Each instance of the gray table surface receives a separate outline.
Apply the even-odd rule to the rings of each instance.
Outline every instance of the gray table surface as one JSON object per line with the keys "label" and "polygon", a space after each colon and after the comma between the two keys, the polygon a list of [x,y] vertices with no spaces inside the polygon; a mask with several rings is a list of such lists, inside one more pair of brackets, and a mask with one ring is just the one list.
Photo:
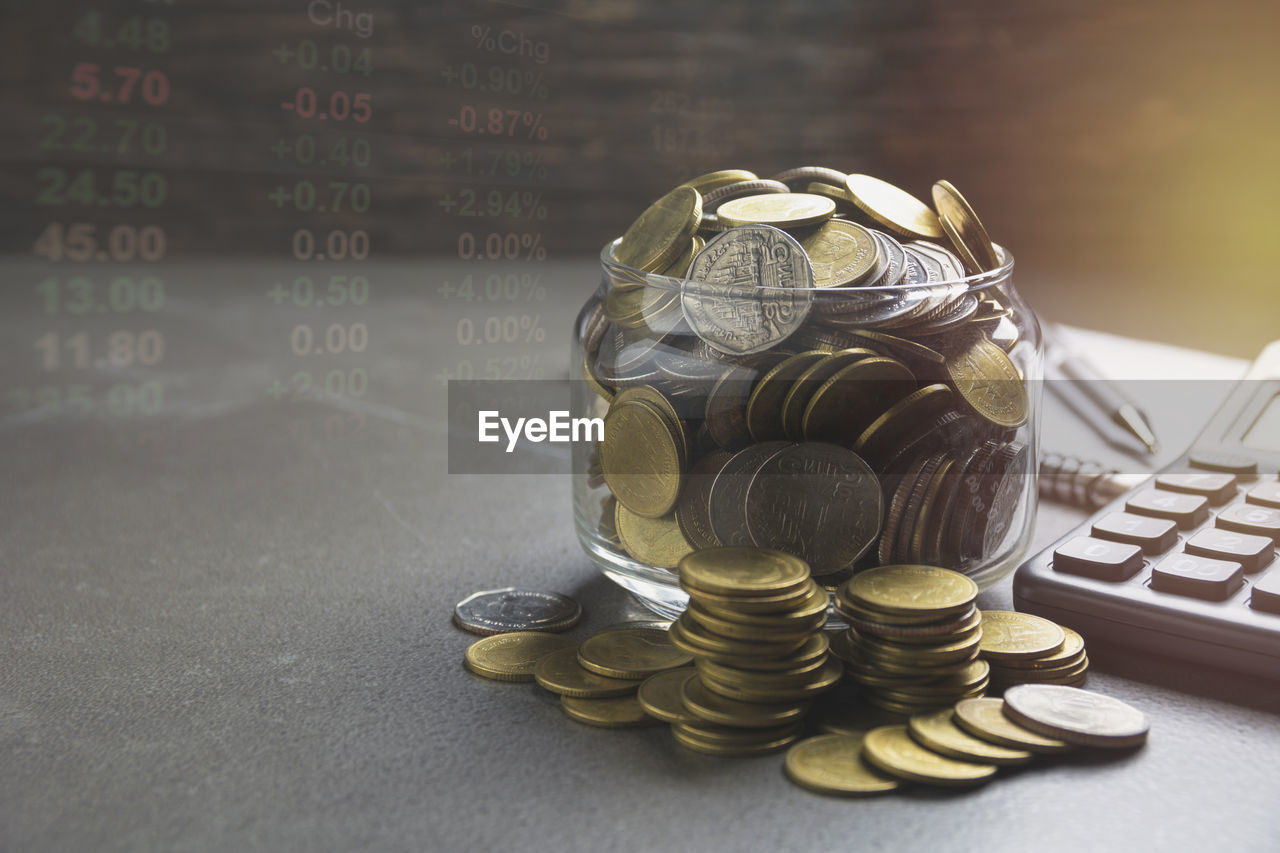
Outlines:
{"label": "gray table surface", "polygon": [[[914,790],[873,800],[848,801],[808,794],[783,779],[780,758],[721,760],[678,749],[665,728],[615,733],[574,724],[536,685],[487,682],[462,670],[461,655],[472,638],[449,623],[453,603],[474,590],[509,585],[568,592],[586,608],[577,636],[646,613],[592,566],[574,539],[567,476],[450,476],[445,472],[444,388],[429,374],[456,354],[454,309],[414,287],[415,269],[382,270],[385,286],[363,315],[377,332],[368,399],[342,404],[276,402],[261,392],[271,377],[291,370],[284,342],[295,317],[259,310],[260,294],[196,286],[171,322],[173,400],[162,417],[133,421],[10,415],[0,423],[0,847],[14,850],[797,850],[1273,850],[1280,846],[1280,696],[1275,685],[1244,684],[1154,661],[1139,665],[1097,653],[1090,686],[1133,702],[1154,721],[1150,743],[1136,754],[1073,757],[1019,770],[975,791]],[[552,332],[537,351],[556,374],[568,362],[567,321],[596,280],[589,261],[552,270],[566,284],[538,308]],[[1232,372],[1243,365],[1134,342],[1097,339],[1131,364],[1167,364],[1170,358]],[[364,416],[366,427],[354,438],[297,438],[289,426],[335,414]],[[1192,438],[1206,407],[1158,416],[1172,449]],[[1044,506],[1036,542],[1045,544],[1083,517],[1076,510]],[[29,342],[37,317],[0,317],[0,341]],[[193,281],[234,282],[242,270],[213,266],[189,273]],[[982,596],[983,607],[1010,606],[1008,577]]]}

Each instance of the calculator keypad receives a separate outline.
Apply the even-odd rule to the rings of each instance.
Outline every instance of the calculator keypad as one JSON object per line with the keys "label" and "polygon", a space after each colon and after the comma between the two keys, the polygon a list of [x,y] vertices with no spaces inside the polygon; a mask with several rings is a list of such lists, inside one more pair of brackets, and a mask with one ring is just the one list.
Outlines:
{"label": "calculator keypad", "polygon": [[1257,485],[1248,492],[1245,499],[1249,503],[1274,508],[1280,508],[1280,481],[1274,482],[1264,482]]}
{"label": "calculator keypad", "polygon": [[1254,585],[1250,601],[1250,605],[1253,609],[1275,614],[1280,614],[1280,573],[1273,571]]}
{"label": "calculator keypad", "polygon": [[1153,555],[1162,553],[1173,547],[1177,541],[1177,524],[1171,520],[1135,515],[1130,513],[1116,512],[1102,518],[1092,525],[1091,534],[1097,538],[1140,546],[1144,554]]}
{"label": "calculator keypad", "polygon": [[1168,473],[1157,476],[1155,483],[1156,487],[1163,490],[1205,496],[1213,506],[1219,506],[1230,500],[1236,493],[1236,477],[1230,473],[1198,472],[1190,472]]}
{"label": "calculator keypad", "polygon": [[1056,570],[1114,582],[1127,580],[1143,567],[1142,549],[1134,544],[1113,542],[1080,535],[1055,550],[1054,566]]}
{"label": "calculator keypad", "polygon": [[1207,520],[1209,515],[1209,500],[1203,496],[1183,494],[1155,489],[1147,489],[1134,494],[1126,503],[1126,510],[1132,513],[1174,521],[1180,529],[1187,530],[1195,527]]}
{"label": "calculator keypad", "polygon": [[1257,506],[1253,504],[1237,503],[1226,508],[1217,515],[1216,526],[1225,529],[1248,534],[1268,537],[1275,543],[1280,543],[1280,509]]}
{"label": "calculator keypad", "polygon": [[1252,573],[1260,570],[1271,563],[1275,555],[1275,550],[1271,540],[1265,537],[1235,532],[1217,528],[1208,528],[1198,532],[1187,540],[1184,548],[1187,553],[1211,558],[1239,562],[1246,573]]}
{"label": "calculator keypad", "polygon": [[1223,601],[1232,595],[1242,584],[1243,567],[1238,563],[1181,553],[1171,555],[1154,566],[1151,585],[1153,589],[1215,601]]}

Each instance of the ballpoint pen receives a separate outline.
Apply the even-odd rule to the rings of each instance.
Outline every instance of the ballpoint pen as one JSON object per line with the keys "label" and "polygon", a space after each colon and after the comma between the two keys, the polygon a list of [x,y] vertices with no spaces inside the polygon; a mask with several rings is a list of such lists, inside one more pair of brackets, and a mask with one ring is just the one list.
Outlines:
{"label": "ballpoint pen", "polygon": [[1151,455],[1159,453],[1160,445],[1149,422],[1142,411],[1080,354],[1064,346],[1048,324],[1043,325],[1046,348],[1046,362],[1045,375],[1048,389],[1080,414],[1106,438],[1107,434],[1093,412],[1079,411],[1086,404],[1090,405],[1127,433],[1137,438]]}

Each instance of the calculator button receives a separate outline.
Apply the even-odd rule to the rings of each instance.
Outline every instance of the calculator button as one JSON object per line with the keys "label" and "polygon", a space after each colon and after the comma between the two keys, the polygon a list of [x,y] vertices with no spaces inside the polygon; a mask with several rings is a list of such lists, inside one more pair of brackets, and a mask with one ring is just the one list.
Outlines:
{"label": "calculator button", "polygon": [[1190,529],[1206,521],[1209,514],[1208,499],[1202,496],[1182,494],[1154,489],[1149,489],[1134,494],[1126,503],[1126,510],[1141,515],[1172,520],[1182,529]]}
{"label": "calculator button", "polygon": [[1203,470],[1216,471],[1233,474],[1242,480],[1252,480],[1257,479],[1258,467],[1256,460],[1246,457],[1212,451],[1193,451],[1189,454],[1188,463],[1190,467]]}
{"label": "calculator button", "polygon": [[1246,499],[1248,503],[1275,508],[1280,508],[1280,481],[1260,483],[1247,493]]}
{"label": "calculator button", "polygon": [[1160,489],[1181,493],[1201,495],[1207,498],[1212,505],[1217,506],[1228,502],[1236,494],[1236,478],[1233,474],[1210,472],[1187,472],[1183,473],[1170,473],[1159,475],[1155,481],[1155,486]]}
{"label": "calculator button", "polygon": [[1243,568],[1239,563],[1196,556],[1188,554],[1174,554],[1161,561],[1153,569],[1151,587],[1157,590],[1209,600],[1221,601],[1226,599],[1237,590],[1243,581]]}
{"label": "calculator button", "polygon": [[1227,507],[1218,514],[1216,523],[1217,527],[1238,532],[1268,537],[1275,543],[1280,543],[1280,510],[1249,504],[1240,503]]}
{"label": "calculator button", "polygon": [[1092,535],[1097,538],[1139,546],[1146,555],[1159,554],[1172,548],[1177,543],[1177,526],[1172,520],[1148,517],[1126,513],[1112,513],[1098,520],[1092,527]]}
{"label": "calculator button", "polygon": [[1253,609],[1280,614],[1280,572],[1272,571],[1254,584],[1253,590],[1250,601],[1250,605]]}
{"label": "calculator button", "polygon": [[1267,537],[1247,534],[1216,528],[1211,528],[1200,531],[1188,539],[1185,545],[1185,551],[1190,554],[1241,563],[1245,571],[1250,573],[1258,571],[1271,563],[1275,556],[1274,543]]}
{"label": "calculator button", "polygon": [[1143,565],[1142,552],[1138,545],[1106,541],[1079,535],[1054,551],[1054,570],[1110,581],[1123,581],[1135,574]]}

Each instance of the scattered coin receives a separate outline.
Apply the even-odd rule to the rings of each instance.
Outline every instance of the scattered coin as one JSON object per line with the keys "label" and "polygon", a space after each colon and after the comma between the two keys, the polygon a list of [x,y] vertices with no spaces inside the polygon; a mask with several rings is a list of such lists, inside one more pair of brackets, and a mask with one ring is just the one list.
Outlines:
{"label": "scattered coin", "polygon": [[691,656],[673,646],[666,633],[651,629],[624,629],[599,633],[585,640],[578,648],[578,659],[583,667],[595,673],[617,679],[639,680],[661,671],[681,666],[690,662]]}
{"label": "scattered coin", "polygon": [[672,724],[690,724],[699,722],[699,718],[688,711],[683,705],[683,688],[686,681],[695,675],[695,669],[688,667],[682,667],[658,673],[647,678],[640,684],[637,696],[638,700],[647,713],[664,722]]}
{"label": "scattered coin", "polygon": [[608,698],[629,695],[636,691],[637,685],[631,680],[609,678],[590,671],[582,667],[578,660],[577,647],[569,647],[555,651],[539,659],[534,669],[535,680],[543,688],[560,695],[581,698]]}
{"label": "scattered coin", "polygon": [[1029,751],[997,745],[973,736],[956,725],[952,707],[931,713],[912,716],[908,723],[909,734],[923,746],[938,753],[962,760],[1000,765],[1022,764],[1031,760],[1033,754]]}
{"label": "scattered coin", "polygon": [[797,785],[819,793],[848,795],[881,793],[897,789],[901,784],[897,779],[884,774],[867,764],[862,757],[864,736],[848,734],[825,734],[809,738],[794,745],[788,751],[784,766],[786,776]]}
{"label": "scattered coin", "polygon": [[472,643],[465,652],[464,663],[467,669],[480,676],[501,681],[533,681],[536,664],[542,657],[562,649],[575,647],[577,642],[567,637],[547,633],[526,631],[505,633],[489,636]]}
{"label": "scattered coin", "polygon": [[588,725],[606,728],[638,728],[658,725],[661,721],[647,714],[637,699],[633,696],[597,699],[578,698],[562,695],[560,701],[564,714],[577,721]]}
{"label": "scattered coin", "polygon": [[1066,741],[1044,736],[1015,723],[1004,714],[1004,700],[999,698],[971,698],[956,703],[954,718],[957,725],[975,736],[993,743],[1017,749],[1022,749],[1036,753],[1054,753],[1066,751],[1072,748]]}
{"label": "scattered coin", "polygon": [[472,633],[487,635],[518,631],[537,631],[558,632],[567,630],[577,624],[582,614],[581,606],[569,597],[556,593],[523,590],[509,587],[500,589],[480,591],[469,595],[455,606],[453,618],[456,625]]}
{"label": "scattered coin", "polygon": [[1075,687],[1044,684],[1020,684],[1006,689],[1003,712],[1012,721],[1048,737],[1060,738],[1069,743],[1085,746],[1124,748],[1142,745],[1146,741],[1150,726],[1147,716],[1121,700]]}
{"label": "scattered coin", "polygon": [[874,729],[865,736],[863,755],[875,767],[896,778],[928,784],[950,786],[962,786],[982,783],[993,777],[998,769],[995,765],[963,761],[941,755],[920,745],[911,738],[905,725],[891,725]]}
{"label": "scattered coin", "polygon": [[700,220],[702,209],[702,195],[693,187],[679,186],[652,204],[628,229],[614,251],[614,261],[641,271],[652,272],[665,268],[679,255],[681,250],[693,236]]}

